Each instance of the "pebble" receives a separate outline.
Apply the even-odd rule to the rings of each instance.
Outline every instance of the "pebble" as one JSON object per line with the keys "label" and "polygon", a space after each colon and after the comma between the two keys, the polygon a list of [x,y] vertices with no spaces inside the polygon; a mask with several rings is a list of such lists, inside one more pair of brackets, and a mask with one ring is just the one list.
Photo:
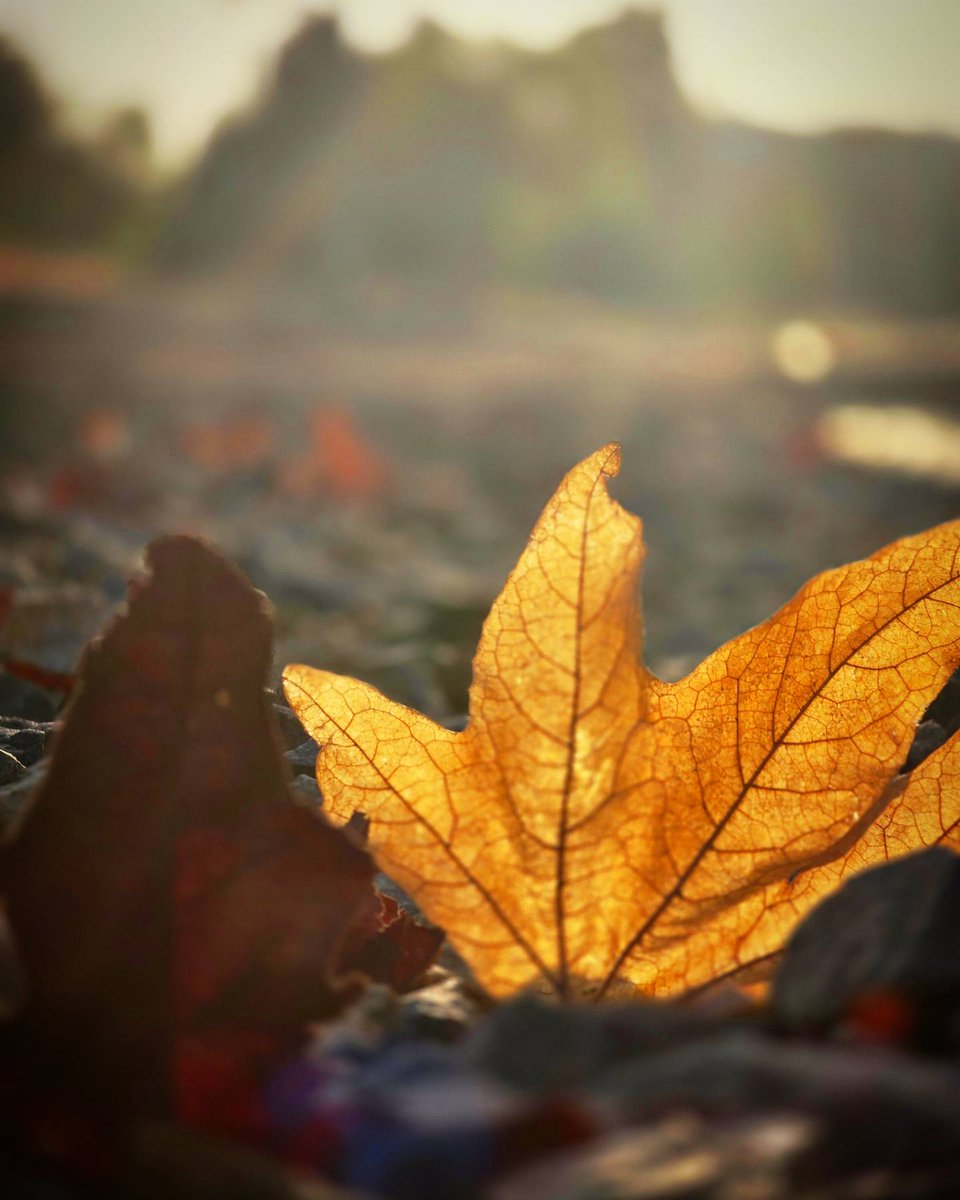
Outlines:
{"label": "pebble", "polygon": [[0,717],[0,750],[17,759],[22,770],[32,766],[43,756],[54,727],[52,723],[38,723],[24,719]]}
{"label": "pebble", "polygon": [[792,934],[776,974],[772,996],[774,1016],[784,1028],[795,1031],[827,1030],[850,1018],[878,1025],[887,1022],[889,1037],[919,1035],[928,1043],[944,1037],[960,1050],[960,856],[940,845],[857,874],[815,908]]}
{"label": "pebble", "polygon": [[[274,702],[270,705],[278,723],[282,739],[287,749],[293,749],[303,743],[304,737],[304,731],[302,723],[290,707],[283,703]],[[273,696],[273,692],[268,692],[268,696]]]}
{"label": "pebble", "polygon": [[291,766],[295,774],[314,774],[316,769],[316,762],[319,751],[319,746],[313,739],[309,739],[295,747],[286,751],[283,756]]}
{"label": "pebble", "polygon": [[0,716],[5,717],[17,717],[40,723],[51,722],[56,715],[60,701],[43,689],[25,680],[18,679],[0,668]]}
{"label": "pebble", "polygon": [[704,1037],[716,1028],[737,1028],[739,1023],[721,1019],[693,1007],[651,1002],[595,1006],[570,1004],[562,1005],[528,994],[501,1005],[474,1031],[466,1050],[473,1065],[520,1089],[535,1089],[583,1086],[620,1062]]}

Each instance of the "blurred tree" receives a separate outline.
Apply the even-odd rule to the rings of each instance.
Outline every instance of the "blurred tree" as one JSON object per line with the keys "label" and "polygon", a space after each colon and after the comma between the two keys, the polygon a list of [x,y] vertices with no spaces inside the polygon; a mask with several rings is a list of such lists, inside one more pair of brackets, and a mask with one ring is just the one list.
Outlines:
{"label": "blurred tree", "polygon": [[306,23],[285,48],[257,106],[250,113],[234,118],[214,136],[204,156],[173,197],[170,216],[156,244],[153,257],[157,266],[193,273],[228,267],[245,272],[273,272],[287,264],[308,230],[323,221],[328,201],[323,164],[327,141],[335,132],[366,78],[365,63],[343,45],[334,20],[326,17]]}
{"label": "blurred tree", "polygon": [[30,66],[4,39],[0,38],[0,145],[0,155],[7,157],[26,147],[36,145],[48,136],[52,122],[51,106],[42,92],[39,82]]}
{"label": "blurred tree", "polygon": [[627,11],[618,21],[586,31],[549,54],[462,42],[427,22],[396,52],[369,58],[349,49],[328,17],[310,20],[287,45],[257,107],[224,128],[180,189],[154,253],[157,265],[188,272],[224,271],[256,283],[259,295],[291,292],[352,323],[463,323],[482,289],[499,286],[572,291],[638,307],[782,310],[856,308],[913,315],[960,310],[960,143],[947,138],[863,130],[800,138],[701,117],[692,111],[678,89],[660,15]]}
{"label": "blurred tree", "polygon": [[129,216],[138,198],[131,184],[89,148],[63,134],[56,125],[54,109],[30,65],[7,41],[0,37],[0,180],[0,240],[58,248],[86,247],[104,244]]}
{"label": "blurred tree", "polygon": [[151,166],[152,135],[149,120],[143,109],[134,106],[120,109],[109,117],[102,128],[97,141],[97,148],[100,158],[118,174],[140,184],[147,183]]}

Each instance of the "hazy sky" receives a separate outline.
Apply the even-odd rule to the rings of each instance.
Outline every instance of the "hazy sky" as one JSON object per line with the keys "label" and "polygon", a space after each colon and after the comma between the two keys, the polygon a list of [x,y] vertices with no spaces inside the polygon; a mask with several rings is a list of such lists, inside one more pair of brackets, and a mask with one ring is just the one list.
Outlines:
{"label": "hazy sky", "polygon": [[[152,119],[158,156],[171,163],[196,150],[222,116],[251,98],[274,53],[308,12],[337,11],[349,36],[360,45],[379,50],[401,42],[419,17],[428,15],[471,37],[506,37],[529,46],[550,46],[587,24],[605,20],[627,6],[620,0],[109,0],[0,0],[0,32],[11,35],[35,57],[50,84],[81,121],[92,122],[119,104],[142,104]],[[685,90],[705,108],[786,129],[809,130],[840,123],[869,123],[960,131],[960,0],[662,0],[668,21],[678,75]]]}

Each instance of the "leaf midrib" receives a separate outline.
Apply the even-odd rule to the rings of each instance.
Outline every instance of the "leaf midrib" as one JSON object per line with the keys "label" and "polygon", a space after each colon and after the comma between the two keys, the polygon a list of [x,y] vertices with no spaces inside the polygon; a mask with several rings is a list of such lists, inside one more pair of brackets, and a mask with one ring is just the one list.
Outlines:
{"label": "leaf midrib", "polygon": [[562,789],[556,841],[555,914],[558,961],[558,993],[564,999],[569,990],[569,974],[565,904],[567,843],[570,795],[574,777],[576,761],[576,745],[580,716],[580,699],[582,676],[580,659],[583,628],[583,614],[590,515],[596,491],[605,475],[601,472],[592,483],[586,499],[580,538],[573,655],[571,705],[566,741],[567,761]]}

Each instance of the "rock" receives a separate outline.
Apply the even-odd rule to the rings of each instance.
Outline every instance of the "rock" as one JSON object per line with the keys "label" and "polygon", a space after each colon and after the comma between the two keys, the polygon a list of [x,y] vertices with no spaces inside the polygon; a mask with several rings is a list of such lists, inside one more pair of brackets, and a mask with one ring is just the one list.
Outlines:
{"label": "rock", "polygon": [[304,739],[304,727],[291,708],[282,703],[274,702],[272,708],[278,722],[283,741],[288,750],[292,749],[302,744]]}
{"label": "rock", "polygon": [[42,723],[51,722],[55,716],[60,703],[50,693],[32,683],[17,678],[0,668],[0,714],[5,717],[12,716]]}
{"label": "rock", "polygon": [[31,797],[43,780],[47,764],[42,758],[38,763],[19,773],[13,782],[0,787],[0,839],[4,836],[17,822],[29,803]]}
{"label": "rock", "polygon": [[818,1133],[796,1168],[812,1178],[921,1163],[931,1166],[960,1162],[960,1069],[955,1064],[941,1065],[882,1048],[778,1043],[769,1037],[740,1030],[692,1043],[662,1053],[638,1058],[611,1070],[591,1089],[599,1102],[622,1121],[650,1121],[680,1111],[711,1119],[728,1119],[778,1111],[807,1117],[817,1121]]}
{"label": "rock", "polygon": [[718,1027],[719,1019],[691,1007],[652,1002],[636,1002],[620,1005],[559,1005],[524,994],[513,1001],[502,1005],[478,1026],[466,1050],[474,1066],[515,1087],[535,1090],[584,1085],[618,1063],[693,1039],[699,1040]]}
{"label": "rock", "polygon": [[484,1006],[483,998],[464,980],[457,975],[438,967],[433,967],[427,985],[401,998],[397,1018],[397,1032],[404,1037],[427,1038],[444,1042],[456,1041],[463,1037],[476,1020]]}
{"label": "rock", "polygon": [[811,1124],[804,1119],[776,1114],[713,1126],[692,1117],[673,1117],[646,1129],[613,1132],[587,1148],[554,1156],[543,1163],[508,1176],[491,1189],[488,1200],[711,1200],[723,1200],[783,1197],[791,1158],[812,1138]]}
{"label": "rock", "polygon": [[24,766],[15,755],[4,749],[0,749],[0,788],[16,780],[23,772]]}
{"label": "rock", "polygon": [[943,1037],[960,1040],[960,1014],[960,857],[944,847],[934,847],[858,874],[814,909],[798,927],[787,944],[775,978],[772,1001],[775,1018],[789,1030],[825,1030],[849,1016],[865,998],[884,996],[903,1000],[908,1034],[916,1039],[936,1042]]}
{"label": "rock", "polygon": [[[53,724],[41,724],[19,718],[5,717],[0,719],[0,796],[43,757],[47,743],[53,731]],[[0,799],[0,811],[2,811],[2,799]]]}
{"label": "rock", "polygon": [[303,774],[295,776],[292,786],[301,797],[318,806],[322,806],[323,800],[322,794],[315,778],[308,775]]}
{"label": "rock", "polygon": [[910,771],[947,740],[960,726],[960,670],[957,670],[950,678],[927,710],[915,733],[914,740],[903,767],[904,772]]}
{"label": "rock", "polygon": [[902,769],[903,773],[911,771],[947,740],[947,734],[943,726],[933,719],[925,719],[916,728],[913,742]]}
{"label": "rock", "polygon": [[31,766],[43,757],[48,742],[53,732],[53,725],[49,723],[42,724],[31,721],[0,717],[0,749],[18,760],[23,770]]}
{"label": "rock", "polygon": [[864,1168],[851,1174],[835,1171],[812,1177],[805,1162],[809,1146],[817,1141],[817,1122],[785,1114],[762,1114],[754,1117],[706,1122],[688,1116],[672,1117],[649,1128],[614,1132],[588,1147],[562,1153],[532,1167],[508,1174],[485,1193],[486,1200],[943,1200],[960,1194],[960,1169],[954,1163],[931,1168],[919,1165],[896,1170]]}
{"label": "rock", "polygon": [[516,1088],[533,1090],[574,1086],[592,1074],[604,1060],[604,1036],[599,1022],[584,1008],[552,1004],[528,995],[522,996],[499,1007],[476,1030],[467,1047],[468,1057],[475,1067]]}
{"label": "rock", "polygon": [[291,766],[295,774],[305,774],[314,775],[316,770],[316,762],[319,751],[319,745],[312,739],[308,739],[295,747],[286,751],[283,756]]}

